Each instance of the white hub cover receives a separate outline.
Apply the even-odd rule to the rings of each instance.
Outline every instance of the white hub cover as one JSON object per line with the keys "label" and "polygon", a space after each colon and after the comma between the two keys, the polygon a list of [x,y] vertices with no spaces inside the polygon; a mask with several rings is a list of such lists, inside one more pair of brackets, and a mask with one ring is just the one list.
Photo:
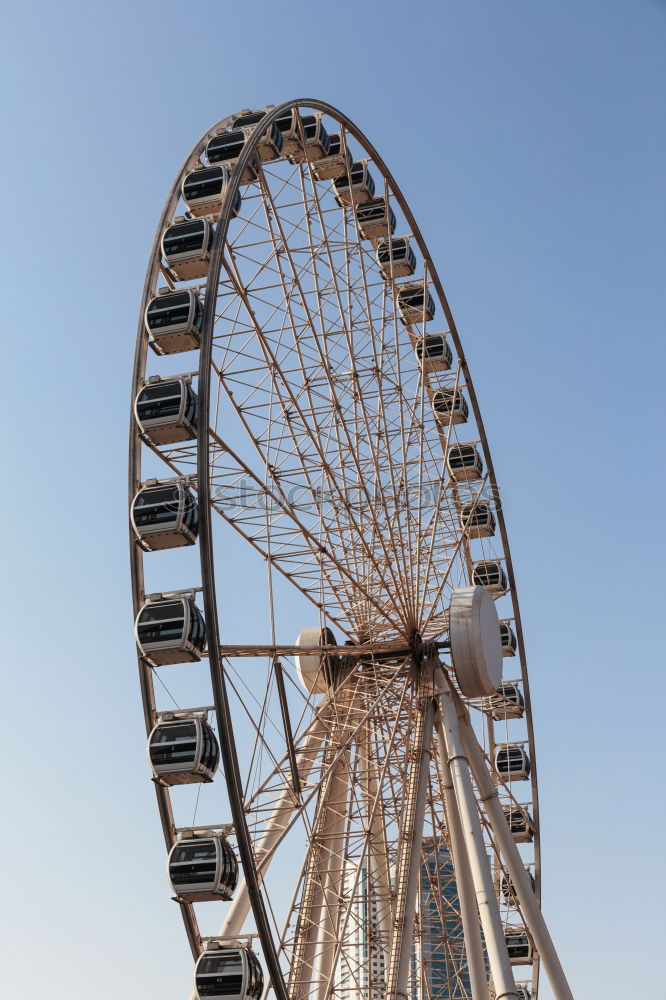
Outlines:
{"label": "white hub cover", "polygon": [[457,680],[464,695],[473,698],[494,695],[501,681],[503,662],[499,622],[494,602],[485,587],[473,586],[453,591],[450,606],[450,637],[452,661]]}
{"label": "white hub cover", "polygon": [[[297,655],[295,659],[299,678],[304,688],[310,693],[322,694],[329,690],[323,663],[323,656],[319,653],[312,655]],[[297,638],[295,645],[304,649],[326,645],[335,645],[335,639],[330,629],[318,627],[304,629]]]}

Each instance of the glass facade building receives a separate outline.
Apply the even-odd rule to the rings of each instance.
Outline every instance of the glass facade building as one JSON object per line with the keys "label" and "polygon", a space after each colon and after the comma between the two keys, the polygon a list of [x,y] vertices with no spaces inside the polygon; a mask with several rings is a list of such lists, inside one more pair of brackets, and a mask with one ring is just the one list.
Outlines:
{"label": "glass facade building", "polygon": [[[426,837],[423,842],[419,889],[420,918],[417,922],[408,987],[409,1000],[469,1000],[472,996],[457,886],[451,854],[447,848]],[[354,899],[344,938],[344,952],[348,959],[342,960],[336,978],[336,992],[339,997],[352,1000],[383,1000],[386,982],[386,953],[377,944],[377,906],[374,892],[370,889],[367,868],[349,872],[345,881],[345,895]]]}
{"label": "glass facade building", "polygon": [[466,1000],[471,997],[471,986],[466,956],[458,892],[451,854],[447,848],[430,839],[423,839],[420,886],[421,902],[420,957],[422,988],[419,992],[424,1000]]}

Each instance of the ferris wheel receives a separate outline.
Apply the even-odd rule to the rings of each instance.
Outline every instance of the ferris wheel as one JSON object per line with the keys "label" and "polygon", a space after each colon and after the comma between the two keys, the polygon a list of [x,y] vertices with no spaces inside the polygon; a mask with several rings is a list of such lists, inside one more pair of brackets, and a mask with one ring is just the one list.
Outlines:
{"label": "ferris wheel", "polygon": [[436,270],[405,199],[377,150],[345,115],[319,100],[301,100],[225,118],[208,131],[187,155],[165,203],[148,264],[134,360],[129,472],[131,570],[137,646],[149,760],[166,844],[168,875],[195,962],[194,995],[201,998],[300,1000],[441,1000],[452,998],[536,1000],[541,965],[558,1000],[572,997],[541,913],[537,776],[527,671],[514,573],[492,460],[464,352]]}

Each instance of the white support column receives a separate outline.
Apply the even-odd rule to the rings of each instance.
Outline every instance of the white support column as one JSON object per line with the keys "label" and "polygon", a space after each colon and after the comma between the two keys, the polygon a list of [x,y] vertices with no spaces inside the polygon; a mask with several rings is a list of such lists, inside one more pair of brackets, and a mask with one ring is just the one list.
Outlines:
{"label": "white support column", "polygon": [[478,909],[484,934],[496,1000],[516,999],[516,991],[512,968],[509,959],[480,820],[468,765],[458,724],[458,719],[447,679],[442,670],[437,670],[436,675],[437,692],[442,720],[442,727],[455,795],[477,900]]}
{"label": "white support column", "polygon": [[[376,801],[379,787],[376,770],[377,762],[373,725],[367,722],[361,749],[365,758],[362,762],[361,780],[368,833],[367,849],[368,891],[368,925],[367,929],[368,943],[368,997],[372,997],[374,991],[382,992],[385,985],[386,966],[391,942],[391,896],[389,862],[383,814]],[[384,970],[380,981],[376,981],[373,976],[373,964]],[[373,921],[373,904],[376,910]]]}
{"label": "white support column", "polygon": [[508,870],[528,930],[548,976],[556,1000],[573,1000],[573,996],[525,869],[524,864],[511,833],[494,785],[488,774],[485,762],[470,724],[461,705],[460,709],[462,721],[461,734],[472,770],[501,855]]}
{"label": "white support column", "polygon": [[[325,918],[325,894],[329,889],[331,873],[331,852],[344,831],[347,797],[349,756],[347,750],[332,767],[322,788],[313,825],[308,866],[301,901],[301,909],[297,924],[297,939],[290,971],[289,995],[294,1000],[310,1000],[318,988],[318,974],[315,969],[322,922]],[[336,749],[331,747],[328,752],[334,756]],[[338,848],[337,864],[340,865]]]}
{"label": "white support column", "polygon": [[404,809],[402,836],[404,840],[403,855],[405,863],[398,862],[399,867],[396,882],[397,896],[387,986],[387,1000],[407,1000],[409,969],[413,945],[415,915],[420,879],[421,854],[426,796],[430,781],[431,748],[434,710],[432,695],[429,693],[415,736],[417,758],[412,762],[412,772],[417,781],[410,781],[410,797]]}
{"label": "white support column", "polygon": [[323,887],[321,913],[318,936],[318,947],[319,963],[316,996],[319,1000],[325,999],[333,972],[333,966],[337,950],[337,941],[344,873],[344,836],[349,804],[349,754],[345,753],[336,765],[327,790],[327,817],[320,834],[321,879]]}
{"label": "white support column", "polygon": [[[298,923],[301,924],[299,935],[300,940],[294,954],[294,959],[290,968],[289,995],[294,1000],[309,1000],[315,981],[315,963],[319,922],[321,917],[323,898],[323,886],[321,878],[312,869],[307,876],[302,898],[302,911]],[[316,844],[312,849],[316,850]]]}
{"label": "white support column", "polygon": [[449,838],[460,904],[466,954],[469,968],[472,996],[472,1000],[489,1000],[489,995],[479,919],[471,870],[454,792],[450,768],[447,757],[445,735],[440,713],[437,712],[435,722],[438,739],[439,758],[442,770]]}

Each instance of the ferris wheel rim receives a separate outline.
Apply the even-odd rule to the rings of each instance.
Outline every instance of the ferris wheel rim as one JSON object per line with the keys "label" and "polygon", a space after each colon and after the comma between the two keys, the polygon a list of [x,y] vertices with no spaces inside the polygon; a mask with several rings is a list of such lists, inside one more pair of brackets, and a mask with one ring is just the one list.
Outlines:
{"label": "ferris wheel rim", "polygon": [[[261,134],[281,115],[293,109],[310,108],[328,114],[345,127],[361,143],[390,185],[392,193],[403,211],[429,270],[430,277],[445,312],[451,336],[455,344],[484,450],[490,483],[494,491],[495,503],[511,594],[526,705],[526,721],[531,752],[531,778],[533,815],[535,827],[535,863],[537,876],[536,897],[540,899],[540,847],[538,813],[538,789],[532,713],[521,619],[512,560],[499,492],[485,427],[458,331],[440,279],[424,238],[401,190],[386,163],[366,136],[347,115],[326,102],[310,98],[300,98],[285,102],[270,110],[254,128],[251,138],[245,145],[232,173],[223,211],[218,224],[212,249],[209,277],[214,285],[218,282],[231,214],[231,207],[242,176],[255,151]],[[220,636],[217,607],[212,539],[212,524],[208,467],[208,435],[210,404],[210,379],[214,317],[214,303],[212,297],[205,303],[202,333],[199,391],[205,418],[200,424],[197,452],[197,473],[202,504],[202,526],[200,545],[204,603],[207,624],[212,623],[210,634],[215,649],[211,663],[215,671],[223,678],[222,660],[218,652]],[[538,981],[538,958],[535,967],[535,981]]]}
{"label": "ferris wheel rim", "polygon": [[[212,245],[208,285],[213,289],[218,283],[234,198],[244,170],[254,153],[262,132],[282,114],[293,109],[310,108],[331,116],[342,125],[361,143],[383,175],[411,227],[414,238],[428,267],[429,276],[446,316],[476,420],[492,486],[511,595],[525,697],[528,737],[532,754],[532,804],[535,827],[534,849],[539,893],[540,857],[536,769],[533,726],[522,626],[508,537],[485,428],[462,346],[441,282],[418,225],[400,188],[384,161],[364,134],[346,115],[328,103],[315,99],[301,98],[285,102],[271,109],[254,129],[232,173]],[[207,295],[204,303],[199,368],[199,397],[203,418],[199,423],[197,443],[197,474],[201,523],[199,541],[204,606],[209,642],[209,658],[213,680],[218,720],[230,719],[224,688],[224,669],[219,651],[220,629],[218,617],[212,537],[212,516],[209,470],[209,428],[212,346],[216,296]],[[144,287],[144,307],[159,269],[159,238],[180,196],[180,183],[188,166],[209,136],[232,121],[232,114],[207,130],[188,155],[167,198],[158,227]],[[232,741],[227,748],[229,768],[225,772],[232,810],[237,809],[242,838],[242,792],[233,776],[233,757],[236,753],[232,726],[219,724],[220,743]],[[142,597],[142,558],[131,532],[133,598],[136,610]],[[143,327],[142,308],[135,359],[133,397],[140,383],[145,364],[146,342]],[[141,450],[132,424],[130,450],[130,501],[136,491],[140,478],[136,452]],[[193,911],[183,913],[193,953],[198,954],[200,940]],[[152,720],[154,709],[146,683],[147,664],[140,666],[144,715]],[[245,851],[241,849],[244,870],[259,880],[248,837]],[[169,826],[168,793],[156,786],[163,827]],[[269,967],[273,934],[269,927],[265,935],[260,933]],[[277,963],[271,977],[279,996],[279,967]],[[535,981],[538,976],[538,958],[535,963]],[[261,924],[261,912],[255,919]]]}

